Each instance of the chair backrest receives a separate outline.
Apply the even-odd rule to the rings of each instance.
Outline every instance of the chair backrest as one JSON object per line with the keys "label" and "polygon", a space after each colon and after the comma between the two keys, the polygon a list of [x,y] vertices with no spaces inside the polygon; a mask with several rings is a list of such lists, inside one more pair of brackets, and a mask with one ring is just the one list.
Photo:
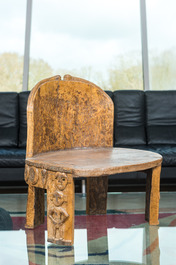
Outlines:
{"label": "chair backrest", "polygon": [[41,81],[33,88],[29,96],[27,108],[27,146],[26,157],[31,157],[42,152],[59,150],[84,147],[109,147],[113,146],[113,134],[114,112],[113,102],[107,94],[101,89],[92,83],[86,80],[66,75],[62,81],[60,76],[55,76]]}

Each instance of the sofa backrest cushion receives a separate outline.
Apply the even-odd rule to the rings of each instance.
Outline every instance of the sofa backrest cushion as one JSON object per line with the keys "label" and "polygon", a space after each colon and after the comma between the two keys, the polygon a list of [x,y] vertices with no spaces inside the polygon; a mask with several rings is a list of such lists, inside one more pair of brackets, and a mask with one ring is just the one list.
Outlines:
{"label": "sofa backrest cushion", "polygon": [[147,91],[145,92],[146,102],[146,114],[147,132],[148,144],[175,144],[176,142],[176,91]]}
{"label": "sofa backrest cushion", "polygon": [[137,90],[121,90],[113,92],[114,110],[114,146],[133,145],[146,145],[145,126],[145,117],[144,108],[145,110],[144,101],[144,92]]}
{"label": "sofa backrest cushion", "polygon": [[18,117],[18,94],[15,92],[1,92],[0,99],[0,147],[13,147],[17,146],[18,142],[18,126],[19,122]]}
{"label": "sofa backrest cushion", "polygon": [[30,93],[30,91],[24,91],[20,93],[19,94],[19,117],[20,121],[19,132],[19,147],[26,147],[27,133],[27,105],[28,97]]}
{"label": "sofa backrest cushion", "polygon": [[112,100],[113,100],[113,92],[108,90],[105,90],[105,91]]}

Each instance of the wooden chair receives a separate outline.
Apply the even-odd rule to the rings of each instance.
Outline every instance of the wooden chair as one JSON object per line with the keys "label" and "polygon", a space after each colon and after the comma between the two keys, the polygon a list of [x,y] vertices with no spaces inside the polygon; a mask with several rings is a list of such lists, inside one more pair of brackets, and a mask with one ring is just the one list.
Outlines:
{"label": "wooden chair", "polygon": [[[62,81],[60,76],[56,76],[43,80],[36,85],[31,92],[28,100],[27,111],[27,144],[25,174],[25,179],[28,184],[28,195],[26,219],[26,228],[30,229],[36,227],[44,222],[44,193],[47,189],[47,219],[48,241],[60,244],[73,245],[74,205],[74,184],[72,172],[67,172],[59,171],[52,165],[49,170],[38,161],[37,155],[45,153],[46,156],[54,151],[60,151],[68,149],[95,147],[113,147],[113,124],[114,114],[113,103],[107,94],[97,86],[92,83],[82,79],[66,75]],[[87,179],[87,214],[100,213],[106,213],[107,188],[108,182],[107,176],[95,177]],[[36,158],[35,164],[30,161],[30,158]]]}

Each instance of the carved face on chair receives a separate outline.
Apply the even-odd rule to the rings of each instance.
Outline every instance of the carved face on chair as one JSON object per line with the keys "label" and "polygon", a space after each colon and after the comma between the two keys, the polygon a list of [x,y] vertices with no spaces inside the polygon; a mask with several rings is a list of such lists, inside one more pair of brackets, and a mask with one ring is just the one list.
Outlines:
{"label": "carved face on chair", "polygon": [[60,191],[56,191],[52,194],[51,199],[56,207],[62,206],[61,205],[65,202],[67,202],[67,197]]}
{"label": "carved face on chair", "polygon": [[61,190],[61,191],[65,189],[68,183],[68,179],[65,173],[58,173],[55,178],[55,183],[59,190]]}

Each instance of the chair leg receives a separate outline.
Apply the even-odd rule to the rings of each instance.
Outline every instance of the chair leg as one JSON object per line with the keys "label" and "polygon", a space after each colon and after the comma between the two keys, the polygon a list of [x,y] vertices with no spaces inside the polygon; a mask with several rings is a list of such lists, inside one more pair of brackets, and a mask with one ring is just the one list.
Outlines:
{"label": "chair leg", "polygon": [[50,175],[47,187],[47,219],[48,241],[50,242],[62,245],[73,245],[74,239],[74,202],[75,198],[74,189],[74,183],[73,179],[71,175],[67,175],[64,173],[57,173],[54,175]]}
{"label": "chair leg", "polygon": [[159,224],[158,217],[159,219],[159,208],[160,190],[160,178],[161,166],[157,166],[159,167],[156,167],[147,171],[147,175],[146,192],[146,202],[145,215],[145,219],[150,222],[148,223],[151,225],[155,225]]}
{"label": "chair leg", "polygon": [[44,223],[45,219],[45,198],[44,194],[45,190],[43,189],[28,185],[28,196],[26,214],[26,223],[25,228],[27,228],[31,229],[39,225]]}
{"label": "chair leg", "polygon": [[86,209],[86,213],[90,215],[93,214],[106,214],[107,208],[107,200],[108,182],[108,177],[106,176],[102,177],[95,178],[97,177],[95,177],[87,178],[87,186]]}

